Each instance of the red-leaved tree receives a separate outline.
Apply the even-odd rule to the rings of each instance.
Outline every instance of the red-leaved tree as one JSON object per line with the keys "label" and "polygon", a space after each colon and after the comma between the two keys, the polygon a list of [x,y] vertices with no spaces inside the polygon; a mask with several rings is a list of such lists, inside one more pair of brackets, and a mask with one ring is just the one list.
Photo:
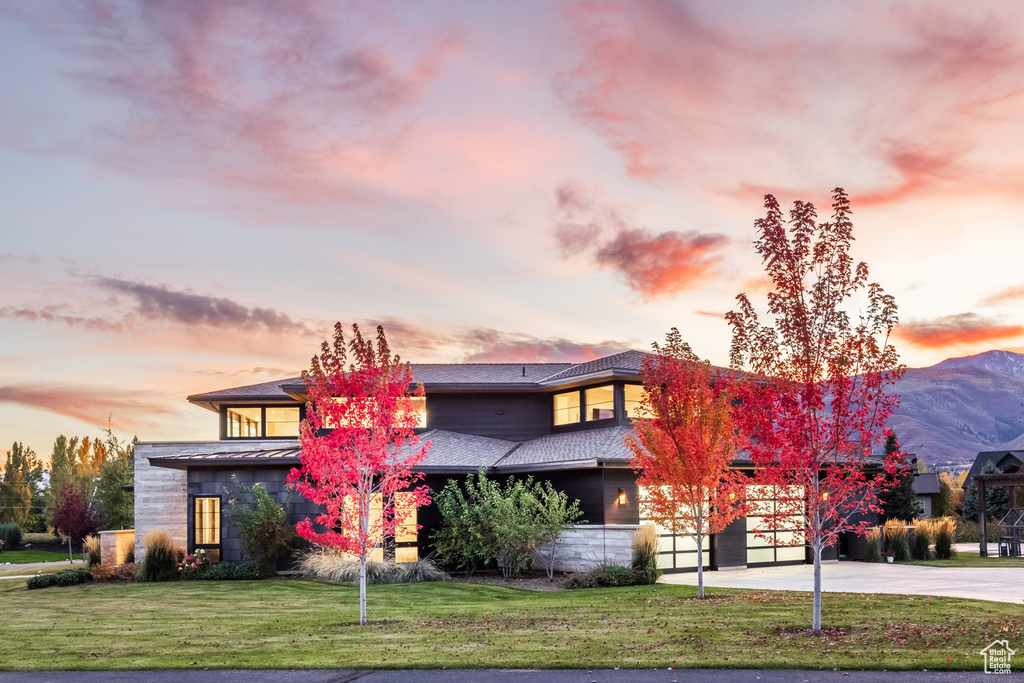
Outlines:
{"label": "red-leaved tree", "polygon": [[430,503],[427,487],[410,488],[424,476],[414,469],[427,455],[430,443],[420,444],[414,431],[419,423],[412,396],[423,396],[422,385],[410,390],[413,379],[410,367],[391,354],[383,328],[377,327],[377,341],[363,339],[357,325],[352,325],[352,339],[346,343],[341,323],[335,324],[333,344],[323,342],[320,355],[312,358],[310,371],[303,373],[309,398],[305,420],[300,427],[302,467],[291,471],[287,480],[304,496],[325,509],[314,521],[323,530],[318,532],[308,517],[297,525],[298,535],[312,542],[337,547],[343,552],[358,556],[360,563],[360,624],[366,625],[366,562],[371,551],[406,521],[416,507]]}
{"label": "red-leaved tree", "polygon": [[[867,514],[878,510],[876,493],[899,463],[899,451],[875,460],[884,425],[899,399],[885,390],[900,379],[904,369],[888,337],[898,320],[896,302],[876,283],[869,283],[866,263],[854,264],[849,253],[853,240],[850,203],[842,188],[833,191],[832,220],[818,223],[814,205],[797,200],[787,222],[774,196],[765,195],[766,216],[755,223],[758,235],[755,245],[774,287],[768,294],[767,310],[775,324],[762,324],[746,294],[738,295],[738,310],[726,315],[733,331],[731,366],[751,371],[743,387],[737,422],[746,436],[757,482],[776,498],[775,504],[756,512],[764,519],[758,531],[792,528],[793,535],[767,537],[778,544],[807,544],[813,552],[814,572],[813,631],[821,630],[821,556],[823,549],[835,545],[843,532],[866,532]],[[860,311],[853,320],[850,310]]]}
{"label": "red-leaved tree", "polygon": [[68,539],[69,555],[69,561],[72,561],[72,540],[79,541],[87,535],[96,533],[101,523],[99,515],[95,508],[87,504],[84,497],[73,483],[66,483],[60,490],[53,513],[53,526],[57,531]]}
{"label": "red-leaved tree", "polygon": [[653,345],[656,355],[645,359],[641,372],[645,392],[641,407],[642,419],[633,419],[634,434],[626,437],[626,444],[634,454],[631,463],[638,473],[638,480],[647,517],[676,535],[685,535],[693,539],[697,548],[698,598],[703,598],[703,541],[711,534],[720,532],[743,512],[745,476],[729,467],[739,444],[732,412],[732,373],[715,372],[709,363],[702,362],[682,340],[678,329],[673,328],[666,337],[666,346]]}

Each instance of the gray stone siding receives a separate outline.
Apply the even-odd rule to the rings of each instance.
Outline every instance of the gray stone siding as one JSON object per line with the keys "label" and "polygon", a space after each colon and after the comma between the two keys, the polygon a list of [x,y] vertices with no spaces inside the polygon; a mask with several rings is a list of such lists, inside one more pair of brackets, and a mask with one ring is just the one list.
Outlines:
{"label": "gray stone siding", "polygon": [[[639,525],[590,525],[578,527],[571,531],[564,532],[556,545],[554,570],[559,571],[588,571],[602,564],[629,566],[632,560],[632,538]],[[549,548],[542,548],[537,559],[538,566],[546,566]]]}
{"label": "gray stone siding", "polygon": [[281,439],[271,440],[210,441],[204,442],[143,442],[135,445],[135,556],[137,561],[141,561],[144,555],[142,540],[147,531],[158,528],[166,530],[171,536],[176,546],[186,549],[188,542],[188,504],[187,475],[185,470],[151,466],[149,459],[153,456],[230,452],[283,448]]}

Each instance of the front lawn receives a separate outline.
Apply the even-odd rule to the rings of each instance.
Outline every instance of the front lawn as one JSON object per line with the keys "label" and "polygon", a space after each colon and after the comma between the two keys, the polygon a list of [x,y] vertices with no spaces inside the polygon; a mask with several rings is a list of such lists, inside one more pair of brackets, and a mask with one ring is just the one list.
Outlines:
{"label": "front lawn", "polygon": [[[42,550],[17,550],[0,552],[0,566],[6,563],[15,564],[20,564],[46,562],[68,562],[68,552],[54,552]],[[82,559],[82,554],[74,554],[73,557],[78,560]]]}
{"label": "front lawn", "polygon": [[541,592],[459,582],[369,587],[369,627],[358,627],[358,588],[298,580],[218,582],[200,581],[157,584],[98,584],[27,591],[22,580],[0,581],[4,636],[0,641],[0,667],[7,669],[283,668],[656,668],[675,667],[981,670],[980,649],[999,636],[1020,645],[1024,615],[1018,605],[936,597],[844,594],[824,594],[825,636],[812,638],[805,632],[811,618],[811,594],[713,589],[711,600],[696,601],[694,587],[661,585],[647,587]]}

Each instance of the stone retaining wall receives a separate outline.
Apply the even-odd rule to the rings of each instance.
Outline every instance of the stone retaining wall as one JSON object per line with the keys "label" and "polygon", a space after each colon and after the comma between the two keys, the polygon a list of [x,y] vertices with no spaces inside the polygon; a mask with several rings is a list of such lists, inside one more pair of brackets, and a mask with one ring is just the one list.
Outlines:
{"label": "stone retaining wall", "polygon": [[[632,560],[632,537],[639,525],[589,525],[578,527],[574,530],[563,533],[555,549],[555,571],[588,571],[602,564],[629,566]],[[549,548],[544,548],[538,553],[537,566],[546,566]]]}

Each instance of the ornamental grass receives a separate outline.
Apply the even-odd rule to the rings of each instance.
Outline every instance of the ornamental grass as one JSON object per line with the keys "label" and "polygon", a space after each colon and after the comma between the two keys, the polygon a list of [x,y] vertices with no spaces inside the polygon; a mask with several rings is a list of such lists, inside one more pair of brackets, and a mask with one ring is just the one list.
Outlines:
{"label": "ornamental grass", "polygon": [[905,521],[890,519],[883,524],[882,529],[885,540],[887,554],[891,549],[895,561],[907,562],[910,558],[907,529],[908,525]]}
{"label": "ornamental grass", "polygon": [[932,543],[933,534],[931,521],[927,519],[922,519],[914,521],[914,542],[912,550],[912,555],[915,560],[926,560],[930,559],[930,546]]}
{"label": "ornamental grass", "polygon": [[92,567],[101,563],[101,548],[100,537],[96,535],[90,534],[83,539],[83,552],[88,554],[88,566]]}
{"label": "ornamental grass", "polygon": [[148,582],[171,581],[178,578],[178,561],[172,538],[166,530],[158,528],[147,532],[141,540],[145,553],[143,560],[136,573],[137,581]]}
{"label": "ornamental grass", "polygon": [[932,527],[935,543],[935,552],[937,559],[951,559],[956,554],[952,547],[955,533],[957,528],[956,521],[951,517],[947,516],[939,518],[933,522]]}
{"label": "ornamental grass", "polygon": [[881,543],[881,538],[882,530],[878,527],[873,527],[866,535],[866,548],[864,557],[864,561],[869,562],[878,562],[882,560]]}
{"label": "ornamental grass", "polygon": [[656,528],[653,524],[647,523],[642,525],[633,535],[632,542],[632,568],[642,579],[643,584],[654,584],[662,572],[657,566],[658,552],[658,534]]}

